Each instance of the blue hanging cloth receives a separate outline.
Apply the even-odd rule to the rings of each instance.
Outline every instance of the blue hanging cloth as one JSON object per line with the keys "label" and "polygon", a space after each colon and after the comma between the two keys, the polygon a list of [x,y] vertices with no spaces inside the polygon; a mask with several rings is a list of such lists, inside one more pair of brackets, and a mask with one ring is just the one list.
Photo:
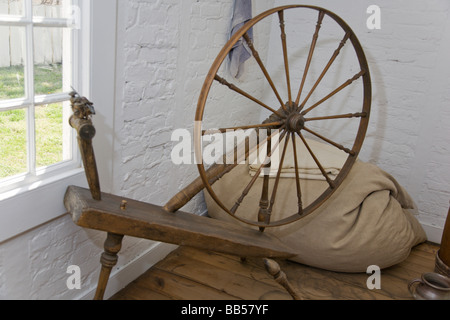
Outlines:
{"label": "blue hanging cloth", "polygon": [[[248,47],[244,39],[242,37],[233,47],[230,51],[229,56],[230,62],[229,66],[229,70],[232,76],[236,78],[240,78],[243,73],[243,66],[245,61],[249,59],[252,55],[251,51]],[[252,5],[251,0],[235,0],[232,20],[231,27],[231,31],[230,38],[247,22],[252,19]],[[248,32],[249,38],[253,40],[253,31],[251,28]]]}

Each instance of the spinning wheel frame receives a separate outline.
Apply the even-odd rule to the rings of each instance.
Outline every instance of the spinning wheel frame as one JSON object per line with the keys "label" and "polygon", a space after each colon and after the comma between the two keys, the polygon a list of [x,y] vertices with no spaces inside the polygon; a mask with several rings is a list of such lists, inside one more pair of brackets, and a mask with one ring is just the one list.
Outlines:
{"label": "spinning wheel frame", "polygon": [[[280,241],[277,237],[228,222],[197,216],[179,210],[199,192],[205,188],[225,211],[231,212],[223,206],[210,186],[237,165],[216,164],[206,171],[203,165],[199,165],[200,177],[177,194],[163,207],[101,192],[92,142],[95,132],[90,118],[93,110],[92,103],[74,92],[70,95],[74,114],[70,120],[71,126],[77,130],[80,149],[90,190],[83,188],[71,186],[67,189],[64,199],[64,204],[76,224],[81,227],[108,232],[101,261],[102,267],[97,287],[95,299],[103,299],[110,272],[116,263],[124,235],[180,245],[184,245],[246,257],[287,258],[299,255],[296,251]],[[350,40],[356,52],[362,71],[316,104],[303,111],[305,104],[299,105],[300,98],[307,72],[306,70],[295,105],[290,91],[288,104],[284,105],[279,97],[282,106],[278,111],[267,106],[252,97],[246,96],[274,113],[261,127],[286,129],[283,134],[290,139],[296,139],[297,135],[305,143],[301,130],[303,129],[349,154],[341,172],[326,191],[314,202],[306,208],[302,208],[300,213],[279,221],[271,222],[262,209],[271,209],[266,188],[263,188],[263,199],[267,202],[265,206],[261,206],[259,221],[254,223],[230,214],[245,223],[260,227],[261,232],[267,227],[279,226],[290,223],[308,215],[330,197],[345,178],[356,159],[362,145],[367,128],[370,110],[371,90],[369,71],[361,46],[350,28],[336,15],[324,9],[311,6],[292,5],[273,9],[258,16],[245,25],[225,46],[212,66],[201,92],[196,117],[197,122],[202,120],[206,101],[212,82],[217,81],[244,95],[245,93],[216,74],[235,41],[243,37],[248,30],[258,22],[270,15],[278,13],[280,17],[285,65],[286,81],[290,82],[286,44],[284,33],[284,10],[296,8],[305,8],[319,11],[319,19],[305,70],[309,68],[317,39],[318,31],[323,18],[328,15],[341,26],[346,35],[320,77],[324,76],[346,40]],[[355,117],[360,118],[359,129],[352,150],[348,149],[305,127],[304,123],[308,120],[304,115],[330,97],[349,85],[360,76],[364,81],[363,112],[322,118],[333,119]],[[265,258],[266,269],[291,295],[295,299],[301,299],[275,261]],[[203,131],[197,125],[194,130],[196,153],[198,158]],[[298,169],[297,174],[297,190],[299,191]],[[267,147],[267,155],[271,154],[271,149]],[[265,77],[269,80],[270,76],[265,71]],[[259,60],[261,70],[266,71]],[[296,158],[295,142],[294,145],[294,157]],[[274,84],[269,82],[274,89]]]}
{"label": "spinning wheel frame", "polygon": [[[257,16],[244,25],[228,42],[219,53],[206,78],[200,94],[195,118],[196,122],[194,133],[195,152],[200,176],[204,186],[212,198],[224,211],[237,220],[253,226],[259,227],[261,231],[268,227],[276,227],[289,224],[307,216],[319,207],[332,195],[345,179],[356,160],[362,146],[368,126],[371,104],[371,83],[369,69],[363,50],[357,38],[349,26],[337,15],[325,9],[316,6],[296,5],[291,5],[271,9]],[[224,132],[229,129],[268,128],[281,129],[283,138],[287,138],[284,146],[288,145],[287,141],[292,140],[295,158],[296,184],[299,206],[299,212],[278,221],[270,221],[270,210],[276,195],[277,186],[279,182],[281,164],[278,171],[272,198],[268,204],[269,212],[264,214],[268,207],[261,207],[260,214],[258,221],[253,221],[237,216],[236,210],[253,185],[254,181],[259,175],[262,169],[263,165],[237,201],[233,208],[227,208],[219,198],[212,188],[211,176],[205,169],[202,159],[202,138],[204,132],[200,125],[203,120],[207,100],[213,81],[216,81],[273,113],[271,117],[262,124],[223,129],[218,130]],[[281,105],[279,110],[272,108],[218,75],[219,70],[235,43],[241,38],[245,40],[251,49],[255,59]],[[291,88],[289,62],[285,30],[284,12],[291,9],[306,9],[318,11],[318,18],[303,76],[299,92],[295,101]],[[287,88],[288,88],[288,102],[284,103],[257,52],[247,34],[249,30],[262,20],[277,13],[279,17]],[[333,54],[330,60],[307,96],[301,104],[301,97],[312,60],[323,20],[326,16],[330,18],[340,26],[345,33],[344,37]],[[306,104],[324,77],[344,46],[349,40],[355,51],[361,71],[356,74],[318,102],[306,108]],[[298,166],[295,143],[297,138],[301,139],[329,184],[329,188],[305,208],[303,208],[299,181]],[[364,93],[362,111],[354,113],[310,118],[305,118],[308,113],[347,87],[362,77]],[[307,122],[311,121],[341,119],[344,118],[359,118],[360,122],[353,146],[349,149],[306,127]],[[334,181],[330,179],[313,152],[302,134],[303,130],[347,153],[348,157]],[[267,204],[268,199],[267,187],[264,187],[262,200]],[[282,162],[286,151],[285,147],[282,154]],[[268,150],[267,156],[272,152]]]}

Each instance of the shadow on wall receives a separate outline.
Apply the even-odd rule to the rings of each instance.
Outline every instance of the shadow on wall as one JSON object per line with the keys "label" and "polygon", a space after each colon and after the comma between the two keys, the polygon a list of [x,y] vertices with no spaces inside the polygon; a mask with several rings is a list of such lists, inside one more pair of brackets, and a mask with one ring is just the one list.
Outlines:
{"label": "shadow on wall", "polygon": [[369,65],[372,83],[372,96],[371,119],[366,137],[365,144],[370,146],[369,148],[363,148],[363,153],[365,149],[368,155],[363,157],[374,163],[379,162],[383,143],[386,139],[386,126],[388,113],[384,109],[389,107],[383,79],[383,75],[376,62],[377,60],[371,55],[370,50],[366,50],[365,53]]}

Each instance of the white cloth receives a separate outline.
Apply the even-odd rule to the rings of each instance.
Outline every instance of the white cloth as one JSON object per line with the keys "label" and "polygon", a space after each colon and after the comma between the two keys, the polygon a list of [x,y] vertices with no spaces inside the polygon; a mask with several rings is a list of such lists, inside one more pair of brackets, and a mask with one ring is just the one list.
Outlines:
{"label": "white cloth", "polygon": [[[230,51],[229,56],[230,60],[229,69],[230,72],[233,77],[238,78],[242,75],[243,71],[243,65],[245,61],[249,59],[252,55],[251,51],[248,47],[243,38],[241,38],[233,47]],[[251,0],[235,0],[232,20],[231,27],[231,33],[230,38],[248,21],[252,19],[252,7]],[[252,28],[248,32],[249,37],[252,39],[253,37]]]}

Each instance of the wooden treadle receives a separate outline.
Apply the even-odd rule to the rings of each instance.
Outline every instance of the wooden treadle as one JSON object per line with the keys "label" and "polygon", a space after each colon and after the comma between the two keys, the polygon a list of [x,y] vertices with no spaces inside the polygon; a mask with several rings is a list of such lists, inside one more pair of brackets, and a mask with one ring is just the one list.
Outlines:
{"label": "wooden treadle", "polygon": [[84,188],[70,186],[67,190],[64,201],[66,208],[72,215],[74,221],[78,226],[123,235],[141,238],[178,245],[188,246],[208,250],[247,257],[288,258],[296,255],[276,237],[248,228],[227,222],[199,216],[183,212],[169,213],[159,206],[117,196],[103,193],[100,201],[93,200],[90,191]]}

